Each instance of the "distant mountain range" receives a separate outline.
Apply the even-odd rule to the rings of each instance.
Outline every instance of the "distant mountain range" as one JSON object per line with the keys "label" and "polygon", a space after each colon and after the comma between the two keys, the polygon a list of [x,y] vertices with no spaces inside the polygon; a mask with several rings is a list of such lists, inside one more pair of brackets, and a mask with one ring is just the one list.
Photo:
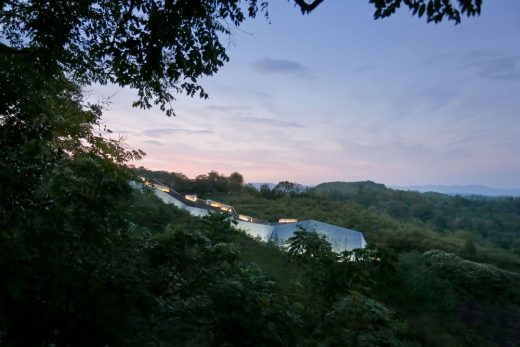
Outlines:
{"label": "distant mountain range", "polygon": [[[489,196],[507,196],[520,197],[520,188],[496,188],[480,185],[413,185],[409,186],[393,185],[389,185],[388,188],[407,191],[428,192],[435,192],[443,194],[468,196],[472,195]],[[322,183],[313,187],[314,186],[306,186],[318,191],[333,191],[335,190],[344,193],[352,193],[360,190],[358,189],[375,190],[381,190],[386,188],[385,185],[368,181],[362,182],[332,182]],[[266,184],[271,190],[276,184],[274,183],[249,183],[259,190],[261,185]]]}
{"label": "distant mountain range", "polygon": [[451,186],[441,185],[408,186],[399,186],[393,185],[388,187],[393,189],[414,191],[423,192],[434,192],[451,195],[471,195],[494,196],[520,196],[520,188],[495,188],[479,185],[455,185]]}

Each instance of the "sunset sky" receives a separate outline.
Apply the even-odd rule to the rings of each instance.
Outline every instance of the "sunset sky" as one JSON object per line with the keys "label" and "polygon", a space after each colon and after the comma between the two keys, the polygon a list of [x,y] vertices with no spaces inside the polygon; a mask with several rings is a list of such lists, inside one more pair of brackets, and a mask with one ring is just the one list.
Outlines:
{"label": "sunset sky", "polygon": [[92,98],[111,96],[111,105],[103,120],[118,135],[125,136],[127,145],[146,151],[147,157],[138,164],[149,168],[186,173],[189,177],[215,170],[226,175],[238,170],[250,182],[275,182],[286,180],[309,184],[331,181],[372,180],[387,184],[409,185],[428,184],[482,184],[497,187],[520,187],[520,0],[484,0],[482,16],[463,20],[457,27],[453,23],[427,24],[404,9],[389,19],[373,21],[373,9],[366,0],[354,1],[327,0],[312,15],[304,16],[288,1],[273,1],[270,5],[270,24],[262,17],[249,21],[229,38],[228,51],[231,61],[214,76],[203,79],[202,84],[211,97],[207,100],[179,97],[175,107],[177,116],[169,118],[158,109],[145,111],[131,108],[134,92],[113,87],[95,87],[89,92]]}

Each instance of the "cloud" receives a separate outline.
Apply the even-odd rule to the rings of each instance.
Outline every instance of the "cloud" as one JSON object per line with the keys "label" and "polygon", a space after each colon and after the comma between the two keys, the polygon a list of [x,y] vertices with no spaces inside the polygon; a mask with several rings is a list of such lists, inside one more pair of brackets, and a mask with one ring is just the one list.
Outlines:
{"label": "cloud", "polygon": [[470,62],[464,64],[464,68],[468,68],[476,70],[479,76],[486,79],[495,80],[520,80],[520,70],[517,66],[517,63],[520,57],[514,56],[500,56],[499,54],[482,52],[477,51],[466,55],[463,59]]}
{"label": "cloud", "polygon": [[363,143],[342,139],[337,141],[349,158],[361,160],[369,162],[390,165],[394,163],[410,167],[415,167],[428,168],[442,163],[447,166],[459,164],[463,161],[471,159],[474,152],[463,145],[457,146],[433,146],[420,143],[407,143],[398,140],[376,143]]}
{"label": "cloud", "polygon": [[165,144],[159,141],[151,140],[145,140],[147,141],[143,141],[144,143],[160,146],[164,145]]}
{"label": "cloud", "polygon": [[253,68],[260,72],[265,73],[285,74],[304,75],[309,72],[307,68],[300,63],[296,61],[289,60],[268,58],[264,58],[255,62],[252,64]]}
{"label": "cloud", "polygon": [[221,105],[210,105],[205,107],[208,109],[218,111],[227,112],[231,112],[238,111],[242,112],[251,110],[251,107],[245,106],[222,105]]}
{"label": "cloud", "polygon": [[271,118],[255,117],[237,117],[232,120],[254,124],[266,125],[270,126],[286,128],[303,128],[305,127],[301,124],[295,122],[291,122],[283,121]]}
{"label": "cloud", "polygon": [[519,58],[515,57],[508,57],[506,58],[501,58],[490,61],[484,62],[480,64],[480,69],[479,74],[481,77],[496,80],[520,80],[520,70],[517,69],[516,64]]}
{"label": "cloud", "polygon": [[143,135],[153,137],[158,137],[175,134],[187,134],[191,135],[202,134],[200,135],[209,134],[213,134],[214,132],[215,131],[204,129],[199,129],[201,130],[193,129],[183,129],[167,128],[163,128],[161,129],[149,129],[142,132]]}

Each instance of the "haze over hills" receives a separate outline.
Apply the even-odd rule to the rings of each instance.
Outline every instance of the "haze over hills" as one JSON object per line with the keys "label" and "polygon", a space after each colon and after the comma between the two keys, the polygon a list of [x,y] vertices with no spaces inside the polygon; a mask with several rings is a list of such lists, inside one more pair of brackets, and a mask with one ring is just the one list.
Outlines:
{"label": "haze over hills", "polygon": [[480,185],[435,185],[413,186],[401,186],[393,185],[388,187],[393,189],[413,191],[424,192],[436,192],[451,195],[471,195],[494,196],[520,196],[520,188],[496,188]]}
{"label": "haze over hills", "polygon": [[[450,195],[454,195],[469,196],[473,195],[482,196],[507,196],[516,197],[520,196],[520,188],[498,188],[481,185],[400,185],[385,185],[381,183],[377,183],[370,181],[348,182],[336,181],[338,182],[327,182],[321,183],[315,186],[310,185],[304,186],[320,191],[331,191],[335,190],[340,192],[347,193],[357,192],[361,189],[375,190],[390,189],[409,191],[415,191],[423,193],[429,192],[433,192]],[[270,189],[275,187],[277,183],[261,183],[255,182],[250,184],[259,190],[262,185],[268,185]]]}
{"label": "haze over hills", "polygon": [[[316,191],[338,191],[344,193],[348,193],[359,192],[360,189],[375,190],[379,190],[388,189],[385,185],[380,183],[376,183],[372,181],[358,181],[352,182],[336,181],[334,182],[324,182],[317,185],[302,185],[307,189],[312,189]],[[249,184],[259,190],[262,185],[267,185],[271,190],[278,185],[275,183],[262,183],[254,182]]]}

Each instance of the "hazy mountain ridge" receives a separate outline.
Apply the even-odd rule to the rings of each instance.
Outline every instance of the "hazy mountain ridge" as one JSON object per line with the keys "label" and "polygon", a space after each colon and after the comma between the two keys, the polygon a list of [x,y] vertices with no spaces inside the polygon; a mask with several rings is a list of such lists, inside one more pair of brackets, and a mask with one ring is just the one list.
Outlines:
{"label": "hazy mountain ridge", "polygon": [[[371,190],[379,190],[390,189],[408,191],[414,191],[422,193],[433,192],[449,195],[474,196],[505,197],[507,196],[516,197],[520,197],[520,188],[498,188],[481,185],[387,185],[367,180],[368,181],[359,181],[349,182],[343,181],[325,182],[314,186],[310,185],[304,185],[304,187],[312,189],[316,191],[336,191],[344,193],[354,193],[364,189]],[[268,185],[271,190],[278,184],[274,183],[265,183],[254,182],[249,183],[258,190],[263,185]]]}
{"label": "hazy mountain ridge", "polygon": [[480,185],[419,185],[407,186],[391,185],[390,188],[399,190],[425,192],[435,192],[450,195],[471,195],[494,196],[520,196],[520,188],[496,188]]}

